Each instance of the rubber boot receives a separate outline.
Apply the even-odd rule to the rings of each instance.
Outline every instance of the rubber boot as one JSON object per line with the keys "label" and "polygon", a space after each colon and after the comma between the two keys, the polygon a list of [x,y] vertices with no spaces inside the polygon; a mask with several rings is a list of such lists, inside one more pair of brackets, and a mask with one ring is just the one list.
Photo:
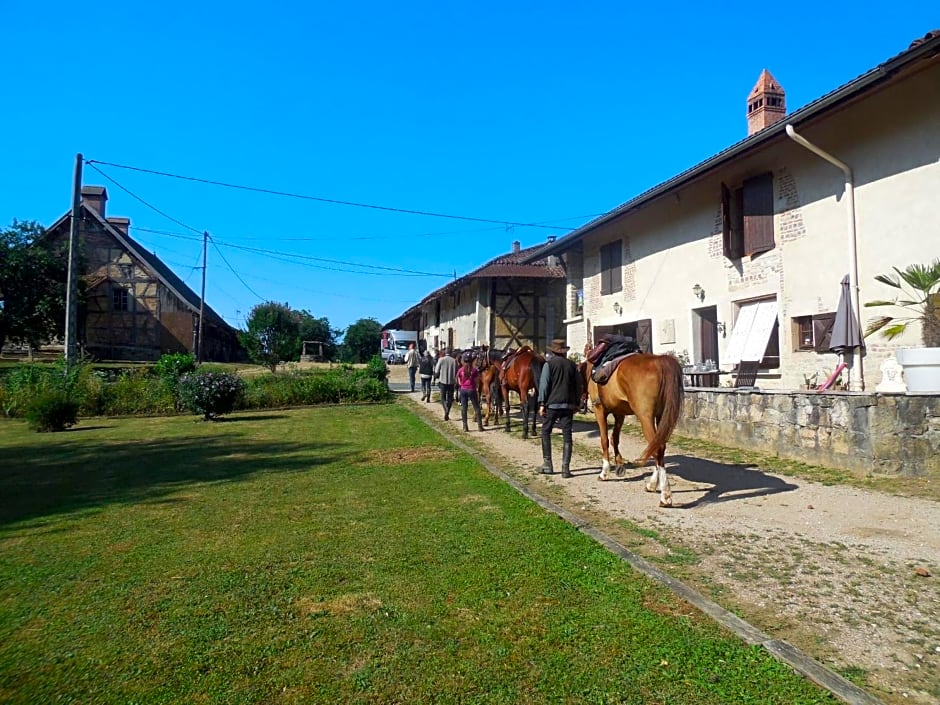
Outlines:
{"label": "rubber boot", "polygon": [[462,413],[462,428],[464,432],[468,432],[469,430],[468,426],[467,415],[466,413]]}
{"label": "rubber boot", "polygon": [[563,448],[562,469],[561,473],[563,478],[569,478],[572,476],[570,470],[570,463],[572,452],[572,441],[563,442]]}
{"label": "rubber boot", "polygon": [[542,474],[554,474],[551,450],[551,440],[550,436],[543,436],[541,440],[543,457],[543,466],[538,470]]}

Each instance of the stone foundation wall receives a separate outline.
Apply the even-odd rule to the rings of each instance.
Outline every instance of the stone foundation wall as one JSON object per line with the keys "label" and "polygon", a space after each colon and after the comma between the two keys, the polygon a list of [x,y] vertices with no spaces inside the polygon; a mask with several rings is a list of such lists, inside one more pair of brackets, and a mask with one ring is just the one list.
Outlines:
{"label": "stone foundation wall", "polygon": [[922,476],[928,475],[940,478],[940,395],[887,395],[844,392],[820,393],[686,389],[686,401],[677,433],[740,448],[778,455],[784,458],[866,474]]}

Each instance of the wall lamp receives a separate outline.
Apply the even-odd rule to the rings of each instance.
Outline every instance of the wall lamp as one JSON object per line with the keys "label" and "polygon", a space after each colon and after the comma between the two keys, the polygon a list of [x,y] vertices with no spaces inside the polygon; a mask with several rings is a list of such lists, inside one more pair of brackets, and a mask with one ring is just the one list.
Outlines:
{"label": "wall lamp", "polygon": [[693,295],[701,301],[704,301],[705,295],[705,290],[697,283],[693,286],[692,291]]}
{"label": "wall lamp", "polygon": [[726,330],[726,326],[724,322],[717,322],[716,326],[717,330],[718,333],[724,337],[725,335]]}
{"label": "wall lamp", "polygon": [[622,307],[620,303],[618,302],[614,302],[613,304],[613,308],[615,312],[619,315],[622,313]]}

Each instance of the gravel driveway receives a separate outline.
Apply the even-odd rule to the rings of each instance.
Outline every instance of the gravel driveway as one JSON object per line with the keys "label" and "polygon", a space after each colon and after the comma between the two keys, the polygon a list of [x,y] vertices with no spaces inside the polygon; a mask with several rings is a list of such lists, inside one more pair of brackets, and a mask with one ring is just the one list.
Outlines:
{"label": "gravel driveway", "polygon": [[[667,461],[676,507],[659,509],[658,495],[644,492],[645,471],[629,468],[622,478],[599,482],[600,454],[597,427],[585,417],[576,427],[571,480],[536,474],[542,458],[537,439],[522,440],[517,412],[510,435],[501,428],[462,433],[458,413],[445,423],[440,404],[418,402],[419,393],[405,395],[411,407],[496,461],[505,472],[602,530],[620,542],[771,635],[788,642],[862,686],[887,703],[940,703],[940,503],[845,486],[831,486],[763,471],[759,467],[721,463],[667,449]],[[636,457],[644,448],[638,436],[626,433],[621,445],[624,458]]]}

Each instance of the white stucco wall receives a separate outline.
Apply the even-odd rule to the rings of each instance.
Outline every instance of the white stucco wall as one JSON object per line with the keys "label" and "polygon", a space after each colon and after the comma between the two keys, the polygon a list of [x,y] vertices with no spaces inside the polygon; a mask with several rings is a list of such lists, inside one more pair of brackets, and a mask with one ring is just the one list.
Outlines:
{"label": "white stucco wall", "polygon": [[[584,316],[568,320],[568,340],[574,351],[580,351],[594,327],[652,318],[654,352],[687,351],[695,360],[695,308],[714,306],[727,331],[719,339],[719,361],[725,353],[739,304],[759,297],[778,297],[781,368],[762,375],[757,384],[766,389],[796,389],[815,371],[824,376],[838,363],[835,353],[795,352],[790,328],[793,317],[836,311],[841,279],[849,270],[849,244],[844,179],[840,171],[791,140],[783,137],[758,153],[727,165],[721,170],[599,228],[583,237]],[[855,205],[860,301],[894,297],[894,291],[874,281],[875,275],[916,263],[928,263],[940,255],[940,67],[935,66],[812,124],[796,127],[801,135],[851,166],[855,176]],[[757,257],[731,261],[722,256],[720,183],[731,185],[766,170],[774,173],[775,249]],[[607,296],[600,295],[600,247],[618,238],[623,239],[623,291]],[[891,344],[878,337],[869,338],[864,370],[869,391],[880,381],[879,364],[897,348],[921,344],[917,328]],[[694,283],[706,290],[703,302],[691,295]],[[662,342],[671,320],[676,341]],[[876,314],[876,309],[861,309],[863,323]]]}

